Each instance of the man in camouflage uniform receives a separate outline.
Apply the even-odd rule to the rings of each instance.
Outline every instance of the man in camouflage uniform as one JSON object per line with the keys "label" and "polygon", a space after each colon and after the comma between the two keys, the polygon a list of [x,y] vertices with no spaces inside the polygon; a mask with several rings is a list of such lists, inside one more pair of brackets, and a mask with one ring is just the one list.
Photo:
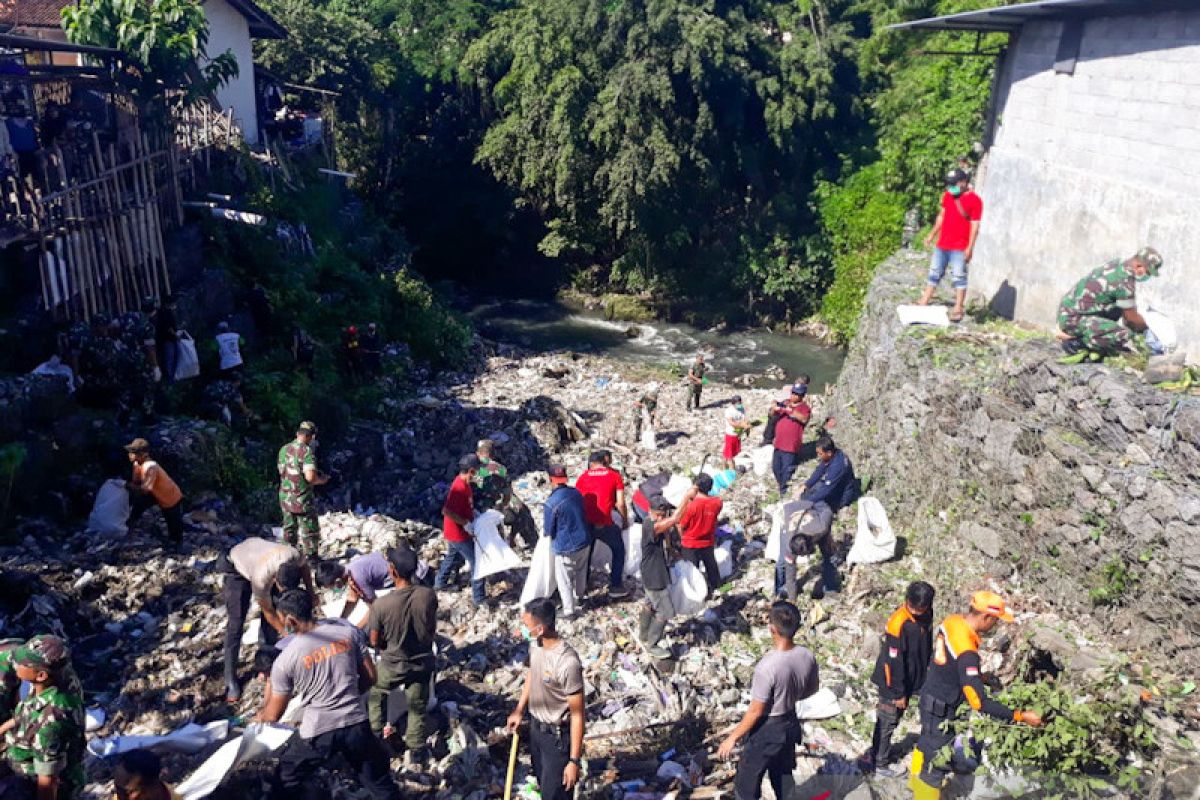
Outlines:
{"label": "man in camouflage uniform", "polygon": [[328,477],[318,473],[312,443],[317,431],[315,424],[305,420],[298,427],[296,438],[281,448],[278,455],[277,465],[280,481],[279,499],[282,512],[284,538],[287,543],[298,547],[311,562],[319,559],[319,529],[313,494],[313,487],[328,482]]}
{"label": "man in camouflage uniform", "polygon": [[1061,300],[1058,318],[1064,348],[1071,358],[1081,361],[1090,353],[1108,355],[1128,349],[1132,341],[1132,332],[1144,332],[1148,327],[1136,308],[1136,284],[1158,275],[1162,265],[1162,258],[1154,248],[1144,247],[1128,259],[1111,261],[1093,270],[1075,285]]}
{"label": "man in camouflage uniform", "polygon": [[646,391],[634,405],[634,443],[640,442],[644,420],[648,418],[652,426],[656,426],[658,422],[658,412],[659,384],[655,382],[648,385]]}
{"label": "man in camouflage uniform", "polygon": [[538,533],[531,514],[521,498],[513,492],[511,480],[505,466],[495,459],[495,444],[490,438],[478,441],[476,454],[481,464],[473,479],[473,499],[477,510],[495,509],[503,514],[509,543],[516,546],[519,538],[530,549],[536,544]]}
{"label": "man in camouflage uniform", "polygon": [[3,725],[7,764],[14,774],[8,785],[39,799],[69,800],[78,797],[86,779],[83,768],[85,716],[84,705],[77,681],[73,681],[68,648],[57,636],[40,635],[14,650],[11,657],[18,678],[29,682],[32,688],[30,695],[16,707],[13,718]]}
{"label": "man in camouflage uniform", "polygon": [[232,373],[227,377],[212,381],[205,389],[201,408],[205,416],[222,421],[234,429],[241,429],[250,416],[250,412],[245,403],[241,388],[242,381],[239,373]]}

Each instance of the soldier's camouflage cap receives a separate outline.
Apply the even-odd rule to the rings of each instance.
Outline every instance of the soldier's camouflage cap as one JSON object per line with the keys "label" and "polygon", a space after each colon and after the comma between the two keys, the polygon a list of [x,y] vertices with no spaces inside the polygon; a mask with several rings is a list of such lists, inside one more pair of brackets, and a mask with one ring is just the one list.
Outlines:
{"label": "soldier's camouflage cap", "polygon": [[315,423],[307,420],[300,423],[297,429],[299,432],[317,434],[317,427]]}
{"label": "soldier's camouflage cap", "polygon": [[35,669],[53,670],[63,665],[69,660],[70,654],[68,648],[61,638],[46,634],[36,636],[30,639],[23,645],[15,649],[12,656],[13,663]]}
{"label": "soldier's camouflage cap", "polygon": [[1149,273],[1154,276],[1158,275],[1162,265],[1163,260],[1159,252],[1155,249],[1151,247],[1143,247],[1136,253],[1135,258],[1145,264]]}

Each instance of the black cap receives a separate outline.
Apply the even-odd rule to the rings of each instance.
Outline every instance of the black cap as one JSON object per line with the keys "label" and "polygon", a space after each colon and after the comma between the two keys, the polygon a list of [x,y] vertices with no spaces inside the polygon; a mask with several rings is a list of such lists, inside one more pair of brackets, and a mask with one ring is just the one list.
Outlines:
{"label": "black cap", "polygon": [[957,168],[948,172],[945,177],[945,183],[948,185],[954,185],[964,181],[969,180],[969,176],[962,170]]}
{"label": "black cap", "polygon": [[735,395],[730,398],[730,402],[734,404],[742,403],[742,397],[739,395]]}
{"label": "black cap", "polygon": [[386,552],[387,559],[400,577],[406,580],[410,579],[416,570],[417,564],[416,554],[409,547],[391,547]]}
{"label": "black cap", "polygon": [[482,463],[476,454],[468,454],[459,459],[458,465],[459,471],[462,472],[474,469],[479,469]]}
{"label": "black cap", "polygon": [[556,478],[564,480],[568,479],[568,473],[566,468],[563,464],[557,463],[549,465],[547,469],[548,476],[553,479]]}

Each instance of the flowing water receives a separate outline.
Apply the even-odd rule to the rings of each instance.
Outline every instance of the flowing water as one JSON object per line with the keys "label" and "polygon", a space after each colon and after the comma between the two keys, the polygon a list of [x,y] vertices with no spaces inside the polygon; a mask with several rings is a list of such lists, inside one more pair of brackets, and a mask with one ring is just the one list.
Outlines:
{"label": "flowing water", "polygon": [[[778,334],[762,330],[720,332],[701,330],[682,323],[634,323],[606,321],[599,311],[577,310],[558,303],[517,300],[479,305],[467,312],[479,331],[489,338],[539,350],[568,350],[601,354],[618,360],[660,366],[691,364],[697,352],[704,351],[712,377],[726,382],[743,375],[756,375],[755,387],[777,387],[791,381],[799,372],[811,375],[813,390],[821,391],[836,379],[844,359],[843,351],[807,337]],[[635,336],[628,335],[631,328],[637,332]],[[775,377],[764,377],[770,371]]]}

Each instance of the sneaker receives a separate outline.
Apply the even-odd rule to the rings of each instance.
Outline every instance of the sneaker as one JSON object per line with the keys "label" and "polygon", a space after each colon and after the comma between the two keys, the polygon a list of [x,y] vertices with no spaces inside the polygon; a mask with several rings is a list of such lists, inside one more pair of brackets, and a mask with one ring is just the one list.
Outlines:
{"label": "sneaker", "polygon": [[901,763],[879,767],[875,769],[875,776],[888,779],[901,778],[908,774],[908,770]]}
{"label": "sneaker", "polygon": [[628,589],[622,586],[617,587],[611,587],[608,591],[608,597],[611,599],[624,599],[629,597],[630,593]]}
{"label": "sneaker", "polygon": [[655,645],[648,648],[647,649],[648,654],[654,658],[660,660],[667,660],[671,658],[671,652],[660,645]]}

